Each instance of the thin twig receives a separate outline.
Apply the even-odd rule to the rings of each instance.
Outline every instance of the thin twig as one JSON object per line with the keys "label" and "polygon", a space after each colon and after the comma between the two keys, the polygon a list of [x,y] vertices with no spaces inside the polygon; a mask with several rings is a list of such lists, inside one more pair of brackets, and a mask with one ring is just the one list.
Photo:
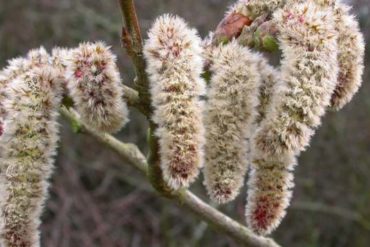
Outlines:
{"label": "thin twig", "polygon": [[147,117],[151,111],[150,100],[149,85],[149,81],[147,75],[145,71],[146,67],[146,63],[144,59],[142,49],[143,47],[141,34],[136,12],[135,7],[133,0],[118,0],[120,5],[124,21],[124,26],[122,30],[122,42],[125,47],[128,54],[131,58],[134,65],[137,78],[136,83],[136,88],[138,92],[140,97],[141,105],[143,105],[143,108],[147,110]]}
{"label": "thin twig", "polygon": [[135,67],[136,75],[136,88],[137,88],[140,100],[140,104],[142,111],[147,116],[149,123],[149,150],[148,163],[150,164],[148,172],[149,172],[150,181],[155,189],[162,194],[168,196],[171,191],[163,180],[162,171],[160,167],[159,150],[158,138],[154,134],[157,127],[155,123],[151,119],[152,112],[151,103],[151,99],[149,89],[149,81],[146,72],[146,63],[143,54],[143,47],[139,24],[134,3],[134,0],[119,0],[120,5],[124,21],[124,26],[122,30],[122,41],[125,46],[127,52],[131,58]]}
{"label": "thin twig", "polygon": [[292,204],[291,208],[297,210],[302,210],[306,211],[322,213],[331,215],[335,216],[351,221],[355,222],[365,229],[365,230],[370,231],[370,221],[366,220],[361,214],[346,209],[333,206],[325,205],[320,203],[308,202],[296,202]]}
{"label": "thin twig", "polygon": [[[256,235],[250,230],[236,221],[230,218],[201,200],[198,197],[188,190],[181,190],[173,193],[170,199],[176,201],[181,205],[189,209],[201,219],[207,222],[209,225],[214,226],[220,231],[225,233],[245,246],[258,247],[278,247],[279,245],[271,239]],[[77,113],[72,109],[68,109],[63,106],[61,112],[63,116],[73,123],[80,123],[83,133],[86,133],[92,136],[104,145],[108,147],[120,155],[124,159],[130,161],[130,164],[142,172],[149,179],[147,171],[148,165],[145,158],[136,145],[128,143],[123,143],[118,140],[109,134],[99,133],[82,123]]]}

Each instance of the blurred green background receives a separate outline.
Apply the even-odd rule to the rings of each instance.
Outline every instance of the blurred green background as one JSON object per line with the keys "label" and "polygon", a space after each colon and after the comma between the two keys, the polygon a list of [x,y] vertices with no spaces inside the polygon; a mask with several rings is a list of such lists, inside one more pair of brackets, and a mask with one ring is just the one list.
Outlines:
{"label": "blurred green background", "polygon": [[[88,136],[74,134],[66,122],[62,120],[60,147],[52,183],[50,197],[43,217],[42,232],[43,246],[64,247],[78,246],[95,247],[125,247],[152,247],[239,246],[226,236],[210,228],[190,213],[152,192],[149,185],[138,173],[122,163],[115,154],[98,144]],[[286,218],[273,236],[283,246],[313,247],[346,246],[363,247],[370,246],[370,86],[368,82],[370,75],[369,49],[367,49],[366,68],[363,86],[353,101],[341,111],[327,114],[309,149],[301,155],[296,171],[294,197]],[[97,1],[85,0],[0,0],[0,65],[4,66],[7,59],[25,54],[28,50],[42,45],[49,49],[55,46],[73,47],[82,41],[102,40],[109,44],[118,56],[123,78],[129,86],[134,76],[129,59],[121,48],[120,39],[121,17],[116,0]],[[193,26],[197,27],[203,37],[217,25],[230,1],[220,0],[187,1],[169,0],[137,0],[137,8],[143,31],[147,30],[156,16],[168,12],[181,15]],[[146,153],[145,141],[146,123],[137,111],[131,110],[131,123],[117,136],[122,140],[136,143]],[[369,0],[351,1],[354,13],[358,16],[368,44],[370,39]],[[243,222],[245,189],[235,202],[220,208],[220,210]],[[199,180],[191,189],[207,201],[204,189]]]}

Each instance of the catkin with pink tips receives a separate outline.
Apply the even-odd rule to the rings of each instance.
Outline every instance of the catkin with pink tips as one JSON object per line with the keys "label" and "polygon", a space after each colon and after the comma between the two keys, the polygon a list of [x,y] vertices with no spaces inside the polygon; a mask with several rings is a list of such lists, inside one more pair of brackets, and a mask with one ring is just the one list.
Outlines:
{"label": "catkin with pink tips", "polygon": [[236,41],[233,41],[225,46],[221,45],[213,50],[211,67],[212,77],[208,94],[208,101],[206,106],[205,117],[206,138],[205,153],[204,183],[212,200],[218,203],[225,203],[234,199],[238,195],[243,184],[245,175],[248,167],[247,150],[247,140],[249,137],[252,126],[257,116],[258,94],[261,79],[258,71],[257,60],[257,56],[248,49],[239,45]]}
{"label": "catkin with pink tips", "polygon": [[67,70],[68,88],[70,95],[74,102],[76,109],[80,115],[82,120],[87,124],[98,131],[113,133],[119,131],[128,121],[128,111],[126,103],[123,100],[123,89],[119,72],[116,63],[116,57],[105,44],[101,42],[95,43],[83,43],[77,48],[71,51],[70,58],[68,59]]}
{"label": "catkin with pink tips", "polygon": [[159,138],[160,156],[161,167],[164,179],[171,188],[176,189],[189,186],[196,178],[203,163],[203,154],[204,132],[202,120],[202,113],[203,107],[199,97],[205,90],[205,83],[201,77],[203,65],[201,42],[195,29],[190,29],[183,19],[175,16],[163,15],[156,20],[149,32],[149,37],[144,46],[144,54],[147,61],[147,70],[150,80],[150,89],[154,111],[152,120],[159,126],[155,134]]}
{"label": "catkin with pink tips", "polygon": [[336,28],[338,32],[338,46],[339,52],[338,57],[339,67],[338,84],[331,99],[331,105],[334,109],[339,110],[351,100],[360,87],[362,82],[362,76],[364,69],[365,45],[364,38],[360,30],[359,25],[354,16],[349,13],[350,8],[346,5],[340,2],[336,4],[334,12],[336,20]]}
{"label": "catkin with pink tips", "polygon": [[275,87],[271,102],[271,108],[252,139],[252,170],[249,183],[248,196],[248,203],[246,209],[247,224],[256,232],[260,234],[267,234],[274,230],[283,218],[291,196],[292,180],[292,170],[296,161],[296,156],[306,148],[315,130],[320,124],[320,120],[330,103],[331,96],[334,91],[338,72],[337,53],[337,35],[334,25],[334,17],[329,8],[324,8],[312,2],[308,2],[300,4],[294,4],[276,12],[274,18],[280,32],[279,37],[280,45],[283,52],[283,57],[281,71],[281,80]]}
{"label": "catkin with pink tips", "polygon": [[45,66],[41,68],[35,68],[10,81],[7,89],[8,95],[3,104],[8,113],[4,123],[4,133],[0,139],[0,145],[2,150],[0,162],[0,181],[1,187],[0,216],[0,242],[2,247],[40,247],[39,232],[40,218],[42,207],[47,196],[48,179],[53,169],[53,163],[57,145],[58,135],[58,126],[57,122],[58,110],[61,100],[61,86],[55,78],[56,72],[51,68]]}

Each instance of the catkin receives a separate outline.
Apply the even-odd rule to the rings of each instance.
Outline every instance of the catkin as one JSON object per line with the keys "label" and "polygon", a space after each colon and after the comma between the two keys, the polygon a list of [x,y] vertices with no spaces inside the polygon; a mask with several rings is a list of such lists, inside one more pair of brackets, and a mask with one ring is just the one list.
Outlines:
{"label": "catkin", "polygon": [[32,69],[24,74],[10,81],[8,87],[8,96],[3,103],[8,113],[4,122],[4,133],[0,140],[2,151],[0,162],[0,174],[1,193],[0,210],[1,216],[0,231],[1,247],[39,247],[39,226],[42,207],[47,196],[48,179],[53,169],[53,163],[58,137],[58,127],[57,123],[58,109],[61,99],[61,91],[60,86],[54,78],[56,71],[47,67]]}
{"label": "catkin", "polygon": [[123,100],[123,89],[118,69],[116,65],[116,58],[104,43],[99,42],[95,43],[83,43],[77,48],[71,51],[70,57],[67,61],[67,78],[68,82],[67,86],[71,97],[75,104],[76,109],[80,114],[82,121],[98,131],[107,132],[118,132],[128,121],[128,111],[126,103]]}
{"label": "catkin", "polygon": [[195,29],[190,29],[183,19],[175,16],[163,15],[156,20],[149,32],[149,37],[145,44],[144,53],[147,63],[147,70],[150,80],[150,90],[154,111],[152,119],[158,126],[155,134],[159,139],[161,167],[164,179],[171,188],[176,189],[187,186],[195,180],[203,163],[203,154],[204,132],[202,120],[203,105],[199,98],[205,92],[205,83],[200,76],[202,72],[203,64],[201,42]]}
{"label": "catkin", "polygon": [[0,137],[3,131],[3,121],[6,115],[6,110],[3,106],[3,103],[6,98],[8,93],[7,90],[8,84],[13,80],[19,76],[33,68],[40,67],[48,64],[49,60],[49,55],[43,47],[39,47],[41,48],[30,50],[25,58],[21,57],[15,58],[8,61],[8,65],[4,69],[0,71]]}
{"label": "catkin", "polygon": [[28,70],[33,69],[31,68],[41,67],[45,65],[49,64],[50,58],[50,56],[43,46],[37,49],[33,49],[28,52],[27,57],[29,64]]}
{"label": "catkin", "polygon": [[231,201],[238,195],[243,183],[248,164],[247,153],[247,139],[250,134],[251,127],[257,114],[256,108],[258,104],[258,92],[261,81],[256,60],[256,56],[247,48],[240,46],[235,40],[226,45],[213,49],[212,63],[211,67],[212,77],[208,94],[208,100],[205,115],[206,140],[205,151],[205,163],[204,174],[206,187],[211,199],[218,203],[225,203]]}
{"label": "catkin", "polygon": [[[71,59],[71,52],[72,50],[65,48],[64,48],[57,47],[52,50],[50,62],[54,69],[56,69],[63,77],[66,77],[67,72],[68,61]],[[65,78],[65,79],[66,81],[67,79]]]}
{"label": "catkin", "polygon": [[346,104],[351,100],[361,85],[362,81],[362,76],[364,69],[364,62],[365,48],[364,37],[360,31],[358,23],[354,16],[349,13],[350,8],[341,2],[337,3],[335,8],[336,28],[338,32],[338,51],[339,49],[338,59],[339,67],[338,84],[331,99],[331,107],[337,110],[341,109]]}
{"label": "catkin", "polygon": [[11,59],[8,63],[7,67],[0,71],[0,136],[2,135],[4,126],[3,127],[3,122],[6,115],[6,110],[3,105],[4,100],[7,98],[7,89],[9,82],[18,76],[22,74],[27,70],[29,66],[29,62],[27,59],[23,58],[14,58],[16,59]]}
{"label": "catkin", "polygon": [[279,37],[280,45],[283,52],[283,57],[281,69],[281,81],[276,85],[271,101],[271,108],[252,139],[252,170],[250,178],[246,211],[247,223],[254,231],[260,234],[267,234],[276,228],[285,214],[285,209],[288,205],[293,185],[291,172],[296,162],[295,156],[306,148],[315,129],[319,126],[321,117],[330,103],[330,99],[335,87],[338,72],[337,53],[337,35],[335,30],[333,13],[327,8],[322,8],[312,2],[307,2],[300,4],[294,4],[276,12],[274,18],[280,32]]}

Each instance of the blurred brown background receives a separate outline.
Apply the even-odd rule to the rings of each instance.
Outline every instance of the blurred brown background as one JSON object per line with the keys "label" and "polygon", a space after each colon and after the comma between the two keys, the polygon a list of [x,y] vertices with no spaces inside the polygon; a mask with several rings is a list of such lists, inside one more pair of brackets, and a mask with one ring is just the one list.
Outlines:
{"label": "blurred brown background", "polygon": [[[62,121],[60,148],[52,181],[51,194],[43,217],[42,232],[43,246],[64,247],[76,246],[93,247],[153,247],[238,246],[226,236],[210,228],[194,216],[168,200],[160,198],[152,192],[149,185],[138,173],[122,163],[117,156],[87,136],[73,134],[69,125]],[[309,247],[313,246],[328,247],[354,246],[361,247],[370,246],[370,84],[369,48],[367,54],[367,67],[362,88],[353,101],[340,112],[329,113],[324,119],[322,126],[313,140],[310,148],[301,157],[296,172],[294,199],[282,224],[272,236],[283,246]],[[0,0],[0,65],[4,66],[7,59],[24,54],[30,49],[43,45],[49,49],[56,45],[72,47],[83,41],[103,40],[111,45],[118,56],[123,78],[129,84],[133,77],[132,68],[129,60],[120,47],[119,33],[121,25],[121,17],[116,0],[97,1],[85,0]],[[193,26],[198,28],[203,37],[217,25],[230,1],[220,0],[182,0],[136,0],[143,31],[147,30],[155,17],[160,14],[169,12],[181,15]],[[133,109],[130,124],[118,135],[120,139],[137,143],[144,152],[146,125],[144,119]],[[369,0],[353,0],[354,11],[358,16],[368,44],[370,39]],[[242,222],[246,194],[244,190],[236,201],[219,209]],[[206,200],[204,189],[199,181],[191,189]]]}

